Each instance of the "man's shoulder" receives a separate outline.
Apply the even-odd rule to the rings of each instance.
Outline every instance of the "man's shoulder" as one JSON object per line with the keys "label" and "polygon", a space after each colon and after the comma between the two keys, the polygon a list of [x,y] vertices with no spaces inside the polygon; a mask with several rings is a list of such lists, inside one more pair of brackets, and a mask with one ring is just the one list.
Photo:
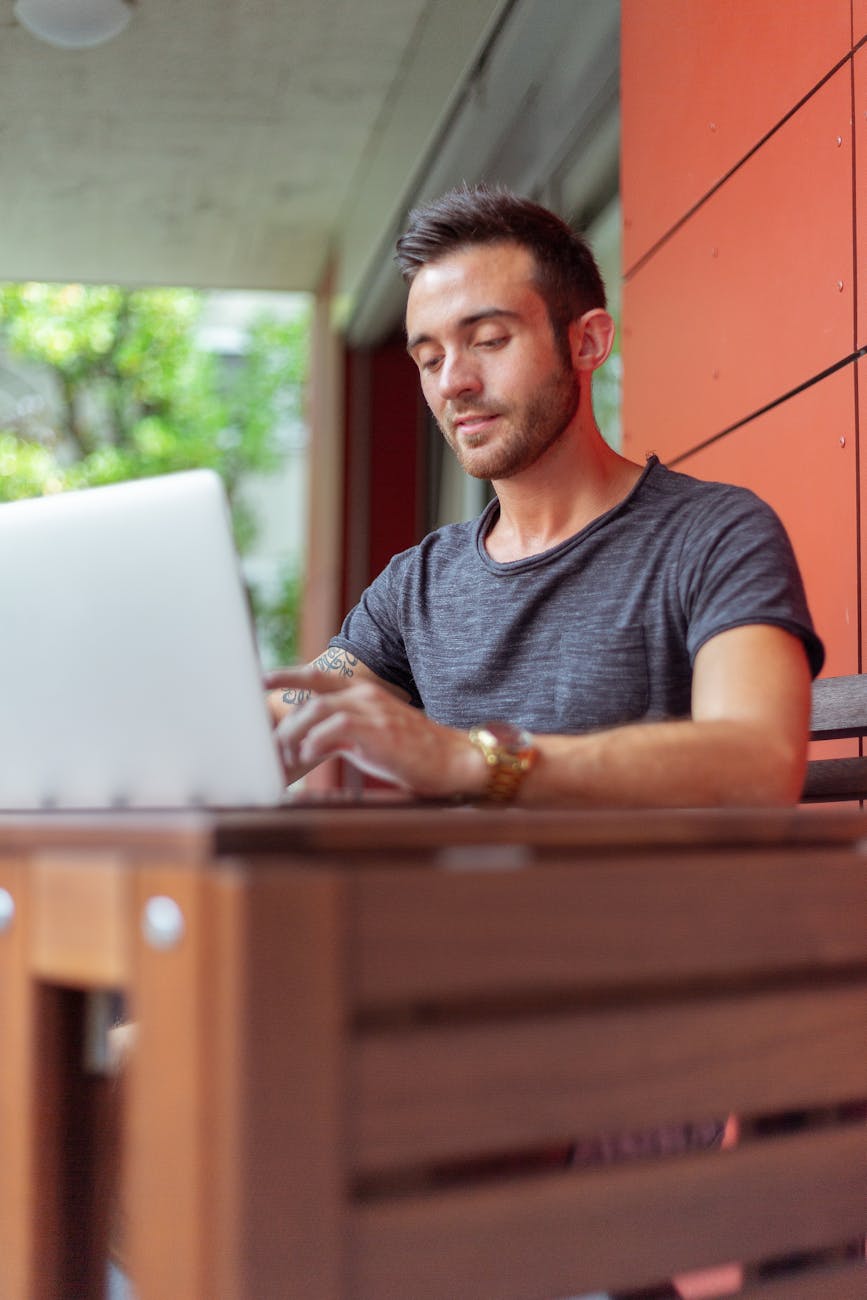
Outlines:
{"label": "man's shoulder", "polygon": [[656,509],[664,513],[675,511],[682,514],[684,521],[699,516],[711,523],[716,517],[725,520],[734,517],[776,518],[773,509],[750,488],[732,483],[701,479],[656,461],[645,481],[644,501],[648,509]]}

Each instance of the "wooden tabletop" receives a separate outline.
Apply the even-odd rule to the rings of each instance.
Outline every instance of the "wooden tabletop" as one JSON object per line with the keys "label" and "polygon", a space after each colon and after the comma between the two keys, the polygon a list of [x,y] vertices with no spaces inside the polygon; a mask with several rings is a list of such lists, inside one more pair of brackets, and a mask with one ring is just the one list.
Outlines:
{"label": "wooden tabletop", "polygon": [[191,861],[232,854],[326,855],[416,850],[435,859],[438,850],[464,845],[521,846],[537,849],[607,850],[713,848],[867,844],[867,814],[855,808],[606,810],[584,811],[476,808],[378,798],[367,800],[308,800],[270,809],[0,813],[0,854],[17,852],[38,843],[47,847],[84,848],[110,844],[132,850],[168,852]]}

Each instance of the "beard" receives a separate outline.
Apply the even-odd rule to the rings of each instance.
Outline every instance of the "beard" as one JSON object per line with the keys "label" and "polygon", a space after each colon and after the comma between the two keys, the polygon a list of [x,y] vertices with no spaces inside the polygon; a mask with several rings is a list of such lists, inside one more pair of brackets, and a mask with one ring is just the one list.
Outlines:
{"label": "beard", "polygon": [[491,436],[484,430],[475,435],[459,435],[452,424],[462,413],[460,407],[438,422],[442,433],[464,471],[473,477],[492,480],[506,480],[531,467],[559,440],[577,413],[580,397],[580,379],[570,367],[563,365],[554,370],[526,402],[510,407],[487,403],[473,402],[470,409],[477,414],[495,413],[506,426]]}

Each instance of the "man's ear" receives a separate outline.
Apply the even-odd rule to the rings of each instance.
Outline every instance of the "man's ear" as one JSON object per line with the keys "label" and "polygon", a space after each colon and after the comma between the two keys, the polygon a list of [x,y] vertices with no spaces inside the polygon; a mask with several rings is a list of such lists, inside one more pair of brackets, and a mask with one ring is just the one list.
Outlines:
{"label": "man's ear", "polygon": [[601,366],[609,356],[614,342],[615,324],[609,313],[599,307],[589,311],[569,325],[570,349],[575,370],[593,371]]}

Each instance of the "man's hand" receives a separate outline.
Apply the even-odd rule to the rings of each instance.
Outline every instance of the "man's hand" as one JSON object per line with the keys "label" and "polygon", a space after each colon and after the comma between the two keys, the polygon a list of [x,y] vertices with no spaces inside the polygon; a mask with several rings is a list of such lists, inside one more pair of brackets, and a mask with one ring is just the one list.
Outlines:
{"label": "man's hand", "polygon": [[[275,728],[285,715],[310,698],[311,688],[280,687],[283,678],[295,672],[294,668],[277,670],[266,675],[265,685],[268,692],[266,700],[272,724]],[[309,666],[324,674],[333,674],[347,680],[357,677],[378,680],[375,675],[355,656],[344,649],[330,647]],[[400,697],[405,698],[400,691]]]}
{"label": "man's hand", "polygon": [[342,756],[365,773],[397,784],[422,797],[444,797],[482,793],[487,779],[484,760],[463,732],[431,722],[422,712],[398,698],[368,671],[363,676],[323,673],[317,665],[282,670],[269,674],[265,684],[274,692],[293,692],[294,698],[276,725],[275,735],[288,778],[293,780],[329,757]]}

